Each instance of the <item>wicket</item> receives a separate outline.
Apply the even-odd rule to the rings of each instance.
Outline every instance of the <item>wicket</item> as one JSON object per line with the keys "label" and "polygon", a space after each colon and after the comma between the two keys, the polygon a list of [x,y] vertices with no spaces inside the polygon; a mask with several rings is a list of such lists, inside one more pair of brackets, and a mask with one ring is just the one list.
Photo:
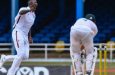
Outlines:
{"label": "wicket", "polygon": [[[107,52],[106,47],[105,45],[104,49],[102,49],[102,45],[100,44],[99,57],[100,61],[99,59],[99,75],[102,75],[104,71],[104,75],[107,75]],[[104,55],[103,53],[104,51]],[[104,58],[104,62],[103,60]],[[103,56],[104,56],[104,57],[103,58]],[[104,69],[104,70],[103,71],[103,69]]]}

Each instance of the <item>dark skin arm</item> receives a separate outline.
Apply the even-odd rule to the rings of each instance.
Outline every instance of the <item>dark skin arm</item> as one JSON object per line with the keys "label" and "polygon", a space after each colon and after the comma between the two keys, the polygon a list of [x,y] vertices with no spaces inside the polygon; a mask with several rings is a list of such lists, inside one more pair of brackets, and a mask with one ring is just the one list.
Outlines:
{"label": "dark skin arm", "polygon": [[29,43],[33,43],[33,41],[31,35],[31,29],[28,34],[28,37]]}
{"label": "dark skin arm", "polygon": [[81,50],[85,49],[84,48],[83,44],[82,46],[81,44]]}

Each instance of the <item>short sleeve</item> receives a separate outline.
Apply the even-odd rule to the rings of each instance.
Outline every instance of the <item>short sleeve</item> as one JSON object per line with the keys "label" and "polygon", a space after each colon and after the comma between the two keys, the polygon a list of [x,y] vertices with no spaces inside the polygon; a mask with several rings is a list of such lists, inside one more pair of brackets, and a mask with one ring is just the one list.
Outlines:
{"label": "short sleeve", "polygon": [[28,7],[23,7],[19,9],[19,13],[24,10],[30,10],[30,8]]}

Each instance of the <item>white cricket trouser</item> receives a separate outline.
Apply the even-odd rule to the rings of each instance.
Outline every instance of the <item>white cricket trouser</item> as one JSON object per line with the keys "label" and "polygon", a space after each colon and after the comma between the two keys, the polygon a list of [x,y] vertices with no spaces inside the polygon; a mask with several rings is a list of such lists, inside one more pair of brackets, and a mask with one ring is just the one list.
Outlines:
{"label": "white cricket trouser", "polygon": [[[85,48],[86,52],[86,61],[87,59],[86,64],[86,69],[89,70],[90,70],[92,65],[88,65],[87,67],[87,62],[89,64],[93,64],[91,62],[93,58],[93,49],[94,51],[93,39],[94,35],[93,35],[91,30],[88,28],[82,27],[84,28],[80,27],[82,28],[78,27],[80,28],[74,28],[74,26],[71,27],[70,38],[70,44],[71,48],[70,46],[71,49],[70,49],[72,52],[76,60],[80,60],[81,59],[80,56],[81,50],[81,46],[82,44]],[[80,71],[80,61],[77,61],[76,64],[76,68],[77,66],[76,70],[79,71]]]}
{"label": "white cricket trouser", "polygon": [[17,53],[17,55],[23,55],[24,60],[25,59],[29,57],[29,48],[28,35],[24,35],[24,34],[21,30],[17,29],[14,29],[12,33],[12,36],[13,40]]}
{"label": "white cricket trouser", "polygon": [[18,54],[13,57],[15,57],[13,61],[12,65],[8,71],[7,75],[15,75],[16,72],[20,65],[22,61],[22,60],[30,58],[29,57],[29,47],[28,36],[24,35],[22,31],[17,29],[14,29],[12,33],[12,36],[13,40],[17,53]]}

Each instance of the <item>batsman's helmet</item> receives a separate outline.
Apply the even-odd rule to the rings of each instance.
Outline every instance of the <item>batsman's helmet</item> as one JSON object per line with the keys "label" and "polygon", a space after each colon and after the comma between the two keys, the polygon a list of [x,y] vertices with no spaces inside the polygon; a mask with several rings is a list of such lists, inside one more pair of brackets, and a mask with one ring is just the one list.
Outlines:
{"label": "batsman's helmet", "polygon": [[96,21],[95,16],[92,14],[88,14],[84,17],[94,22]]}

